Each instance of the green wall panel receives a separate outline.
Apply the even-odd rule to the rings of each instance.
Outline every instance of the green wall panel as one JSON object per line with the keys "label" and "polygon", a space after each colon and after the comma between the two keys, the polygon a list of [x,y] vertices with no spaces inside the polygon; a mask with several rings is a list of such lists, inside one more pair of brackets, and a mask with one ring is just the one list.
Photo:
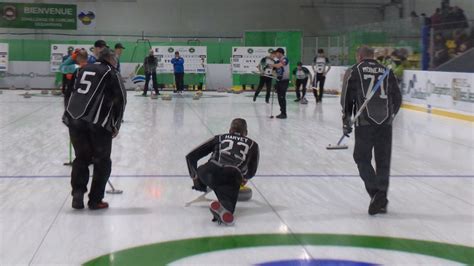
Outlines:
{"label": "green wall panel", "polygon": [[[89,44],[93,41],[76,41],[54,40],[16,40],[0,39],[0,42],[5,42],[10,44],[10,61],[50,61],[50,50],[51,44]],[[240,41],[227,41],[223,42],[208,42],[199,44],[208,48],[208,63],[229,63],[231,55],[231,47],[242,45]],[[148,53],[149,49],[148,43],[125,42],[121,42],[126,48],[121,57],[121,62],[125,63],[130,62],[134,62],[141,63]],[[183,42],[152,42],[151,46],[158,45],[181,45],[185,46],[189,44]],[[109,46],[113,47],[117,41],[111,40],[106,40]],[[135,54],[133,53],[135,49]]]}

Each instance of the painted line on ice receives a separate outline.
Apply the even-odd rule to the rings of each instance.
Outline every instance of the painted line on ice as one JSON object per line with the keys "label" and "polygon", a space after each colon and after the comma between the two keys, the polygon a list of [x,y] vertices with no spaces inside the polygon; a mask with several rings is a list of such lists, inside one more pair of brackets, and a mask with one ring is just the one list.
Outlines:
{"label": "painted line on ice", "polygon": [[[360,175],[344,174],[292,174],[294,175],[286,174],[261,174],[254,177],[309,177],[322,178],[326,177],[337,178],[358,178]],[[416,174],[414,175],[391,175],[392,178],[474,178],[474,175],[425,175]],[[171,175],[159,174],[157,175],[112,175],[111,178],[167,178],[171,177],[180,178],[189,178],[189,175]],[[69,178],[71,175],[26,175],[10,176],[6,175],[4,176],[0,176],[0,179],[20,179],[22,178],[26,179],[51,178]]]}

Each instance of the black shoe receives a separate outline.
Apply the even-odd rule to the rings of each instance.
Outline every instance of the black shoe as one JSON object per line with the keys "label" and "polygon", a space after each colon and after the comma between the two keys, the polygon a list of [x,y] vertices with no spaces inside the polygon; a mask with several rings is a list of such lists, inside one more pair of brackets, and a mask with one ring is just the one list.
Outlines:
{"label": "black shoe", "polygon": [[174,90],[173,93],[177,93],[177,90]]}
{"label": "black shoe", "polygon": [[269,100],[264,101],[268,104],[270,103]]}
{"label": "black shoe", "polygon": [[298,98],[293,101],[295,102],[299,102],[300,100],[300,98]]}
{"label": "black shoe", "polygon": [[148,95],[145,93],[143,93],[142,96],[145,97]]}
{"label": "black shoe", "polygon": [[96,203],[94,202],[90,202],[89,200],[88,206],[90,210],[94,210],[105,209],[109,207],[109,204],[107,202],[101,201]]}
{"label": "black shoe", "polygon": [[287,119],[287,115],[285,114],[281,114],[277,116],[276,117],[276,118],[281,119]]}
{"label": "black shoe", "polygon": [[80,192],[75,192],[74,194],[73,192],[72,208],[77,209],[84,209],[84,193]]}
{"label": "black shoe", "polygon": [[377,192],[373,198],[372,198],[368,211],[369,215],[374,215],[380,213],[386,213],[387,211],[388,200],[387,200],[385,192]]}

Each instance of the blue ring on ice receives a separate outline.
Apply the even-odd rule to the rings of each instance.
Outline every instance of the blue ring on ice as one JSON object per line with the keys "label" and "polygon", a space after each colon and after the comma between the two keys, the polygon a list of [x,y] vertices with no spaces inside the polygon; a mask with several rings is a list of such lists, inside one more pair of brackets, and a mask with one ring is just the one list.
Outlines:
{"label": "blue ring on ice", "polygon": [[373,263],[354,261],[349,260],[327,259],[296,259],[294,260],[284,260],[268,262],[258,264],[255,266],[372,266],[379,265]]}

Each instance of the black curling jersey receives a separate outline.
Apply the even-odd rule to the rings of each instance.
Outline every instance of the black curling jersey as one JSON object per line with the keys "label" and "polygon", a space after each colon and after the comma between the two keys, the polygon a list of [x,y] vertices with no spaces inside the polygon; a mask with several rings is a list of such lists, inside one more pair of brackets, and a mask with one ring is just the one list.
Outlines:
{"label": "black curling jersey", "polygon": [[200,159],[212,153],[211,157],[209,161],[217,164],[221,166],[231,166],[236,167],[241,171],[242,175],[245,179],[251,179],[256,173],[259,161],[259,148],[257,143],[249,138],[236,133],[231,134],[229,133],[215,136],[199,146],[189,153],[186,157],[189,173],[191,177],[195,177],[197,174],[197,164]]}
{"label": "black curling jersey", "polygon": [[[383,75],[387,68],[375,60],[370,59],[366,59],[348,69],[345,74],[343,82],[343,86],[341,94],[341,101],[343,116],[343,120],[349,119],[358,112],[359,108],[363,105],[367,95],[373,88],[377,82]],[[399,110],[402,101],[401,92],[393,72],[390,70],[388,75],[381,84],[381,86],[371,99],[366,108],[355,122],[355,126],[374,125],[391,124],[394,116]]]}
{"label": "black curling jersey", "polygon": [[99,61],[93,64],[89,64],[78,70],[76,74],[74,87],[71,95],[67,103],[65,114],[62,121],[68,126],[72,119],[81,120],[102,127],[111,132],[120,128],[127,100],[125,88],[120,75],[115,68],[107,63]]}

